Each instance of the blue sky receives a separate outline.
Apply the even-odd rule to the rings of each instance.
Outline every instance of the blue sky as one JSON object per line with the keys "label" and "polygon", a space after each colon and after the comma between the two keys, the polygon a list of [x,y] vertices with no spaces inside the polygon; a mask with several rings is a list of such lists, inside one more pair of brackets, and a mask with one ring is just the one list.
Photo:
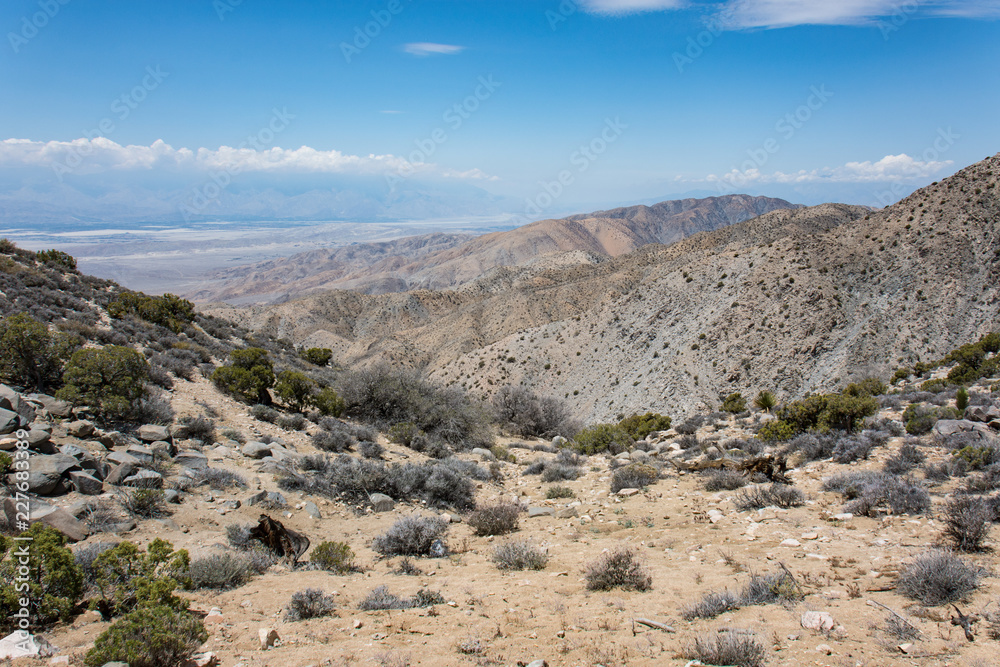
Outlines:
{"label": "blue sky", "polygon": [[172,0],[168,3],[70,0],[6,0],[0,9],[0,192],[12,197],[27,186],[71,185],[77,190],[142,186],[147,194],[159,182],[187,188],[213,170],[228,169],[233,180],[316,183],[335,188],[354,178],[388,186],[416,181],[469,185],[509,198],[515,209],[536,204],[541,213],[658,199],[689,192],[772,194],[809,203],[832,200],[878,205],[1000,150],[1000,69],[1000,1],[734,0],[715,2],[664,0],[383,0],[372,2],[266,2],[262,0]]}

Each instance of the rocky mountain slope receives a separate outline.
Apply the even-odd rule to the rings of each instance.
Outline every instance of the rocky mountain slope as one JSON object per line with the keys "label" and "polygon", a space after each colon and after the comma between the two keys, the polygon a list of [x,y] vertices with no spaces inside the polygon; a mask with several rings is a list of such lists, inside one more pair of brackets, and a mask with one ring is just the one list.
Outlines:
{"label": "rocky mountain slope", "polygon": [[772,389],[787,398],[870,374],[888,374],[893,367],[925,359],[998,327],[1000,295],[1000,157],[992,156],[881,211],[834,204],[794,210],[781,210],[669,245],[646,246],[630,254],[564,266],[496,267],[457,290],[409,292],[376,296],[334,291],[270,307],[210,309],[255,330],[332,349],[344,364],[385,358],[422,367],[439,382],[458,384],[487,395],[506,383],[522,383],[540,392],[567,399],[580,416],[591,422],[634,411],[654,410],[676,415],[717,404],[721,394]]}
{"label": "rocky mountain slope", "polygon": [[420,288],[439,289],[461,285],[494,268],[550,261],[563,265],[586,261],[593,256],[612,257],[628,253],[650,243],[671,243],[698,232],[713,230],[778,209],[795,208],[784,200],[743,195],[669,201],[651,206],[634,206],[556,220],[543,220],[514,230],[470,238],[442,235],[423,236],[386,243],[370,244],[301,253],[285,259],[228,269],[215,275],[210,285],[188,296],[197,302],[266,303],[322,290],[349,289],[374,294]]}

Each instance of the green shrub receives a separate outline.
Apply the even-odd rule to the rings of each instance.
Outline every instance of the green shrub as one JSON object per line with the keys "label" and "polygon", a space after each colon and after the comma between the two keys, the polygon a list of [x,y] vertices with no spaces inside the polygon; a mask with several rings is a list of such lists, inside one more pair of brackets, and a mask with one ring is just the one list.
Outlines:
{"label": "green shrub", "polygon": [[727,396],[723,402],[721,407],[722,411],[735,414],[745,411],[747,406],[746,400],[738,391]]}
{"label": "green shrub", "polygon": [[651,432],[664,431],[671,429],[671,418],[657,413],[647,413],[643,415],[634,414],[620,421],[618,425],[634,440],[641,440],[646,438]]}
{"label": "green shrub", "polygon": [[302,373],[295,371],[285,370],[278,373],[274,387],[274,393],[284,405],[296,412],[301,412],[307,404],[316,384],[314,380]]}
{"label": "green shrub", "polygon": [[66,269],[71,271],[75,271],[77,267],[77,263],[75,258],[67,253],[54,249],[42,251],[36,252],[36,258],[40,261],[47,264]]}
{"label": "green shrub", "polygon": [[162,490],[149,488],[139,488],[132,490],[123,490],[117,494],[116,498],[128,515],[134,518],[145,519],[162,517],[167,514],[165,495]]}
{"label": "green shrub", "polygon": [[332,350],[328,348],[314,348],[302,350],[300,353],[301,358],[314,365],[324,367],[328,365],[332,358],[333,354]]}
{"label": "green shrub", "polygon": [[922,383],[920,386],[921,391],[936,393],[940,393],[947,390],[951,384],[945,378],[937,378],[936,379],[928,380]]}
{"label": "green shrub", "polygon": [[967,389],[964,386],[959,388],[956,394],[956,407],[960,412],[964,413],[969,404],[969,394]]}
{"label": "green shrub", "polygon": [[869,377],[857,383],[851,383],[844,389],[842,393],[847,396],[858,397],[868,397],[877,396],[885,394],[888,389],[884,382],[877,378]]}
{"label": "green shrub", "polygon": [[324,387],[310,396],[309,402],[325,416],[332,416],[338,418],[342,416],[346,408],[345,402],[335,390],[329,387]]}
{"label": "green shrub", "polygon": [[83,576],[71,550],[65,546],[66,540],[60,532],[39,522],[32,525],[21,535],[32,540],[6,543],[4,551],[12,547],[11,555],[0,564],[2,584],[0,591],[0,626],[5,634],[17,628],[18,620],[14,615],[20,611],[22,598],[27,598],[29,619],[31,626],[43,626],[61,620],[65,620],[81,598],[83,589]]}
{"label": "green shrub", "polygon": [[61,334],[53,336],[45,325],[24,313],[20,313],[0,319],[0,376],[3,380],[41,392],[58,383],[66,360],[78,345],[78,340]]}
{"label": "green shrub", "polygon": [[174,551],[171,543],[160,539],[154,539],[143,553],[133,542],[124,541],[102,553],[95,559],[92,566],[95,574],[95,583],[99,593],[95,605],[105,618],[123,615],[142,606],[164,606],[177,610],[186,610],[187,601],[174,595],[174,590],[180,585],[189,584],[190,559],[187,550]]}
{"label": "green shrub", "polygon": [[0,475],[5,475],[10,471],[13,464],[13,460],[11,456],[5,452],[0,452]]}
{"label": "green shrub", "polygon": [[555,499],[572,498],[576,497],[574,491],[569,487],[558,485],[550,486],[546,491],[546,499]]}
{"label": "green shrub", "polygon": [[921,435],[930,432],[933,428],[936,422],[941,418],[941,414],[938,409],[917,404],[911,404],[904,411],[902,417],[907,433],[913,435]]}
{"label": "green shrub", "polygon": [[790,425],[797,432],[803,432],[814,429],[824,431],[832,428],[852,432],[861,424],[865,417],[875,414],[878,410],[878,402],[869,395],[826,394],[810,396],[791,403],[778,410],[776,414],[778,419]]}
{"label": "green shrub", "polygon": [[325,570],[340,574],[344,574],[358,569],[354,562],[354,553],[347,543],[334,541],[323,541],[312,550],[309,561]]}
{"label": "green shrub", "polygon": [[796,434],[796,430],[789,424],[779,419],[775,419],[767,422],[758,430],[756,437],[761,440],[768,441],[786,441],[792,439]]}
{"label": "green shrub", "polygon": [[241,350],[235,350],[230,353],[230,364],[217,368],[212,375],[212,381],[221,390],[245,402],[264,405],[270,405],[272,401],[268,391],[275,383],[273,365],[266,350],[259,348],[248,348]]}
{"label": "green shrub", "polygon": [[775,396],[771,391],[765,390],[761,390],[754,399],[754,404],[757,408],[768,412],[776,406],[777,400]]}
{"label": "green shrub", "polygon": [[183,331],[189,323],[193,322],[195,314],[193,303],[171,294],[165,294],[161,296],[150,296],[140,292],[125,291],[118,295],[107,307],[108,314],[114,319],[122,319],[130,315],[151,323],[162,326],[176,333]]}
{"label": "green shrub", "polygon": [[635,441],[624,428],[616,424],[604,423],[585,428],[578,433],[574,439],[574,448],[582,453],[590,455],[602,452],[608,452],[613,455],[630,450],[634,447]]}
{"label": "green shrub", "polygon": [[391,426],[387,433],[387,438],[393,443],[409,447],[415,438],[422,433],[415,423],[409,422],[400,422]]}
{"label": "green shrub", "polygon": [[112,345],[97,349],[82,349],[75,352],[70,359],[63,374],[64,387],[56,393],[58,398],[80,405],[85,404],[93,407],[100,417],[110,420],[126,419],[138,413],[140,399],[146,394],[146,383],[149,378],[149,365],[143,356],[130,347]]}
{"label": "green shrub", "polygon": [[125,662],[131,667],[174,667],[190,658],[207,639],[208,635],[201,620],[186,611],[181,611],[167,605],[151,605],[140,607],[122,617],[96,639],[94,647],[86,654],[85,663],[89,667],[99,667],[109,662]]}

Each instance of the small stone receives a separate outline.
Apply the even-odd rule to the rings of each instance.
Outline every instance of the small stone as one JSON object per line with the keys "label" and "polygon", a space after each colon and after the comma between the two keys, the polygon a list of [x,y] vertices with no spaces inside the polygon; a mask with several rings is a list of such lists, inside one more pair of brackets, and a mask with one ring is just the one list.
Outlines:
{"label": "small stone", "polygon": [[93,423],[87,420],[76,420],[78,421],[73,421],[66,425],[66,428],[68,435],[78,438],[87,438],[95,433],[95,427]]}
{"label": "small stone", "polygon": [[801,535],[801,539],[806,540],[814,540],[818,539],[819,535],[818,534],[814,532],[809,532],[811,533],[805,533]]}
{"label": "small stone", "polygon": [[555,512],[555,517],[561,519],[574,518],[578,516],[578,511],[576,507],[568,507]]}
{"label": "small stone", "polygon": [[550,516],[554,513],[552,508],[548,507],[528,507],[528,517],[531,518],[543,516]]}
{"label": "small stone", "polygon": [[171,504],[180,504],[182,499],[181,492],[176,489],[169,489],[164,492],[164,501]]}
{"label": "small stone", "polygon": [[372,493],[369,497],[373,510],[380,513],[394,510],[395,502],[390,496],[380,493]]}
{"label": "small stone", "polygon": [[169,429],[165,426],[159,425],[152,425],[148,424],[140,427],[136,433],[137,437],[144,442],[168,441],[170,437]]}
{"label": "small stone", "polygon": [[163,480],[162,475],[154,471],[148,470],[141,470],[138,472],[122,481],[122,485],[137,488],[146,488],[161,489],[163,486]]}
{"label": "small stone", "polygon": [[303,511],[305,511],[310,517],[321,520],[322,516],[318,507],[315,503],[311,502],[306,502],[303,507]]}
{"label": "small stone", "polygon": [[137,459],[140,464],[149,464],[153,462],[154,458],[153,451],[148,447],[141,445],[132,445],[125,450],[126,453]]}
{"label": "small stone", "polygon": [[816,651],[823,654],[828,655],[832,655],[833,651],[829,645],[825,644],[821,644],[816,647]]}
{"label": "small stone", "polygon": [[784,540],[780,544],[780,546],[791,547],[800,547],[800,542],[794,539],[789,538]]}
{"label": "small stone", "polygon": [[271,446],[264,443],[251,441],[247,443],[242,449],[243,455],[249,458],[256,459],[262,459],[271,455]]}
{"label": "small stone", "polygon": [[89,474],[81,471],[69,471],[68,476],[76,491],[84,495],[100,495],[103,491],[103,482]]}
{"label": "small stone", "polygon": [[583,515],[580,519],[580,523],[582,524],[586,524],[591,523],[593,519],[588,515]]}
{"label": "small stone", "polygon": [[354,629],[359,629],[363,627],[363,622],[359,619],[354,619],[352,625]]}
{"label": "small stone", "polygon": [[238,500],[232,499],[234,500],[227,500],[222,502],[222,507],[228,510],[234,510],[240,508],[243,504]]}
{"label": "small stone", "polygon": [[910,654],[912,650],[914,645],[910,642],[906,642],[897,646],[897,648],[901,653],[906,654]]}
{"label": "small stone", "polygon": [[258,634],[260,646],[260,650],[266,650],[269,648],[273,647],[280,638],[277,632],[274,628],[267,627],[263,627],[258,630]]}
{"label": "small stone", "polygon": [[561,638],[565,638],[566,634],[567,633],[563,630],[561,630],[556,633],[556,637]]}
{"label": "small stone", "polygon": [[623,497],[629,497],[634,496],[640,493],[640,489],[630,488],[623,488],[617,492],[617,495]]}
{"label": "small stone", "polygon": [[204,653],[196,654],[186,661],[182,663],[183,667],[215,667],[220,664],[218,657],[212,652],[206,652]]}
{"label": "small stone", "polygon": [[848,521],[854,518],[852,513],[841,513],[833,515],[832,519],[838,521]]}
{"label": "small stone", "polygon": [[540,659],[539,660],[535,660],[529,663],[526,667],[548,667],[548,663],[544,660]]}

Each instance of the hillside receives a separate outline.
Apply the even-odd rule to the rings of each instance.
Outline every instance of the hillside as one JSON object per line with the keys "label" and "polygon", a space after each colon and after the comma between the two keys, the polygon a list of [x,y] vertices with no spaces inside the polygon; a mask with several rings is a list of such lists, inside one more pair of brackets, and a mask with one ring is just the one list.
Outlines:
{"label": "hillside", "polygon": [[577,263],[579,257],[596,256],[615,257],[652,243],[672,243],[695,233],[713,230],[778,209],[795,208],[787,201],[772,198],[730,195],[703,199],[689,199],[665,202],[651,206],[635,206],[557,220],[543,220],[506,232],[498,232],[474,238],[441,235],[423,236],[383,243],[301,253],[288,258],[224,270],[212,276],[210,285],[188,296],[197,302],[267,303],[328,289],[347,289],[374,294],[412,289],[444,289],[467,283],[490,269],[550,260],[558,264]]}
{"label": "hillside", "polygon": [[329,347],[347,364],[385,358],[422,367],[436,379],[487,394],[506,383],[522,383],[542,393],[566,398],[581,417],[591,421],[649,409],[680,415],[717,403],[721,394],[772,389],[787,398],[870,374],[886,374],[895,366],[927,358],[998,326],[1000,291],[1000,196],[997,192],[1000,158],[993,156],[880,211],[837,205],[777,211],[712,232],[701,233],[669,246],[649,246],[615,259],[557,267],[496,268],[455,291],[416,291],[375,296],[333,291],[270,307],[209,309],[249,328],[304,343]]}

